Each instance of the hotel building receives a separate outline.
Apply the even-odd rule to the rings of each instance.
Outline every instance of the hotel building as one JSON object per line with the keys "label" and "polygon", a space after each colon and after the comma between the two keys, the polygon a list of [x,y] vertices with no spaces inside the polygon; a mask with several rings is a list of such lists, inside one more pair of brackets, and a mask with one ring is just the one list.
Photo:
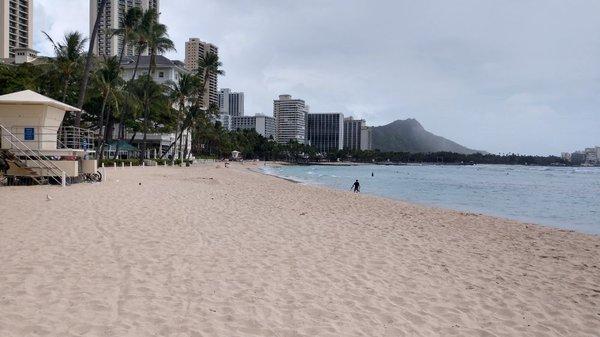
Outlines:
{"label": "hotel building", "polygon": [[355,120],[352,116],[344,119],[344,149],[351,150],[361,150],[361,144],[362,136],[361,134],[363,127],[366,127],[366,120]]}
{"label": "hotel building", "polygon": [[[189,71],[194,72],[198,70],[198,62],[200,58],[205,56],[210,53],[218,55],[218,48],[212,44],[204,42],[197,38],[190,38],[185,44],[185,68]],[[210,104],[219,105],[218,84],[218,75],[210,75],[207,90],[203,98],[203,103],[204,107],[208,108]]]}
{"label": "hotel building", "polygon": [[344,135],[344,115],[341,113],[312,113],[308,115],[308,143],[322,153],[337,151],[343,149]]}
{"label": "hotel building", "polygon": [[14,59],[16,55],[16,48],[21,52],[31,51],[33,44],[33,0],[0,0],[0,59]]}
{"label": "hotel building", "polygon": [[227,114],[231,116],[244,116],[244,92],[232,92],[231,89],[224,88],[219,91],[218,97],[219,99],[219,108],[221,114]]}
{"label": "hotel building", "polygon": [[235,131],[238,130],[255,130],[259,134],[266,138],[275,137],[275,119],[276,118],[259,114],[255,116],[238,116],[232,117],[232,125],[231,129]]}
{"label": "hotel building", "polygon": [[274,107],[273,114],[275,119],[276,129],[276,136],[275,138],[278,143],[286,144],[293,140],[301,144],[306,144],[307,130],[307,117],[309,109],[304,100],[298,99],[293,99],[291,95],[280,95],[278,100],[274,100]]}
{"label": "hotel building", "polygon": [[[112,36],[111,32],[115,29],[119,29],[122,21],[129,8],[138,7],[145,11],[153,8],[160,14],[159,0],[108,0],[101,19],[97,39],[93,50],[94,56],[105,56],[107,57],[118,56],[123,46],[123,39],[119,36]],[[91,36],[98,13],[101,0],[90,0],[90,36]],[[133,46],[127,45],[125,51],[126,56],[133,56],[135,52]]]}
{"label": "hotel building", "polygon": [[344,149],[351,150],[372,150],[372,128],[367,126],[365,119],[357,120],[352,117],[349,117],[344,119]]}
{"label": "hotel building", "polygon": [[361,129],[361,137],[360,150],[366,151],[367,150],[372,150],[373,148],[373,127],[365,126],[364,125]]}

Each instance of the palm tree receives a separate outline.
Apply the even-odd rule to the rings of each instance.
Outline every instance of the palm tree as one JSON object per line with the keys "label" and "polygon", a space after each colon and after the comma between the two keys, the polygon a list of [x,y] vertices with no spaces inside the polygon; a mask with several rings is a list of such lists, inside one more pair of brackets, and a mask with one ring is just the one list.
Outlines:
{"label": "palm tree", "polygon": [[111,32],[111,36],[118,36],[122,39],[122,44],[119,56],[119,64],[121,64],[127,47],[130,41],[138,41],[138,28],[140,24],[143,13],[139,7],[132,7],[127,11],[122,20],[120,24],[120,28],[116,29]]}
{"label": "palm tree", "polygon": [[133,135],[129,143],[131,144],[135,138],[139,130],[141,129],[139,120],[137,118],[141,109],[139,100],[133,89],[136,85],[135,81],[131,81],[122,86],[119,87],[119,96],[122,102],[122,106],[119,112],[119,139],[113,159],[117,159],[121,143],[125,140],[125,131],[126,125],[133,131]]}
{"label": "palm tree", "polygon": [[164,94],[164,87],[154,82],[150,75],[145,75],[136,80],[131,82],[130,89],[133,95],[135,95],[142,108],[143,118],[143,133],[142,158],[145,158],[147,147],[147,137],[150,127],[150,120],[156,111],[163,111],[170,108],[168,102],[165,102],[166,97]]}
{"label": "palm tree", "polygon": [[[87,55],[85,65],[83,76],[80,87],[79,93],[78,108],[81,109],[84,103],[89,78],[89,74],[91,70],[92,63],[93,51],[100,24],[101,19],[105,11],[108,0],[101,0],[98,10],[96,20],[92,32]],[[76,113],[75,127],[79,127],[81,122],[81,110]]]}
{"label": "palm tree", "polygon": [[178,155],[178,159],[182,160],[182,153],[181,149],[182,145],[182,136],[185,129],[183,127],[183,118],[186,116],[187,106],[195,92],[197,82],[194,76],[189,74],[184,74],[179,78],[178,82],[172,82],[168,83],[170,91],[170,96],[173,102],[177,104],[178,107],[177,118],[176,138],[171,147],[177,143],[178,138],[180,141]]}
{"label": "palm tree", "polygon": [[[154,9],[150,9],[142,13],[141,17],[138,25],[135,30],[137,40],[135,48],[137,53],[136,62],[132,79],[135,80],[137,73],[141,56],[144,52],[149,51],[149,41],[152,37],[157,35],[153,32],[158,24],[159,26],[158,20],[158,12]],[[162,25],[163,26],[164,34],[166,34],[166,26]]]}
{"label": "palm tree", "polygon": [[105,122],[105,114],[107,103],[111,103],[118,110],[120,93],[124,84],[120,76],[120,64],[115,56],[104,60],[101,68],[96,72],[94,78],[96,83],[102,94],[103,99],[101,112],[99,118],[99,132],[101,141],[100,150],[100,158],[102,158],[102,150],[104,145],[110,134],[109,129],[110,129],[112,117],[111,113],[113,110],[109,107]]}
{"label": "palm tree", "polygon": [[70,32],[65,34],[64,38],[64,42],[56,42],[45,32],[43,32],[49,41],[52,43],[55,55],[55,58],[52,63],[55,69],[60,75],[63,82],[62,89],[62,101],[66,102],[70,84],[81,67],[83,50],[87,39],[83,37],[81,33],[77,32]]}
{"label": "palm tree", "polygon": [[[204,56],[201,56],[199,60],[198,65],[197,76],[201,78],[203,83],[202,89],[199,95],[197,104],[201,105],[206,98],[204,97],[210,82],[210,77],[215,76],[223,75],[226,73],[221,69],[222,65],[222,61],[221,63],[217,54],[212,53],[208,53]],[[207,111],[209,107],[205,105],[204,107]]]}
{"label": "palm tree", "polygon": [[135,80],[137,73],[141,56],[141,55],[147,51],[148,47],[147,38],[149,34],[151,27],[154,22],[158,21],[158,14],[155,9],[150,9],[143,12],[140,18],[137,26],[135,27],[134,32],[136,40],[135,43],[136,61],[134,70],[132,80]]}
{"label": "palm tree", "polygon": [[[122,44],[119,57],[118,64],[120,66],[124,57],[126,49],[131,41],[133,41],[137,51],[141,20],[144,13],[139,7],[131,7],[125,14],[120,24],[120,28],[112,31],[110,36],[118,36],[122,39]],[[128,104],[124,104],[120,113],[119,132],[119,139],[122,140],[124,130],[124,125],[126,110],[131,106]],[[118,154],[118,145],[117,144],[117,150],[114,154]],[[136,72],[137,70],[137,64],[136,66]]]}
{"label": "palm tree", "polygon": [[[149,73],[153,76],[156,66],[156,55],[163,54],[169,51],[174,51],[175,47],[173,41],[169,39],[166,25],[158,23],[158,14],[154,15],[154,20],[150,22],[149,28],[146,32],[147,44],[148,51],[150,55],[150,66]],[[157,13],[154,9],[149,10],[150,14]]]}

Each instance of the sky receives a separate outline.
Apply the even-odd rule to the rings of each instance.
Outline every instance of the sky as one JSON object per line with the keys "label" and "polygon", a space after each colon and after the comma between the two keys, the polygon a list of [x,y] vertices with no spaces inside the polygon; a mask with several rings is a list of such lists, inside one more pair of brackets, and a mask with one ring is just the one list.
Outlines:
{"label": "sky", "polygon": [[[245,109],[247,116],[257,113],[272,114],[273,99],[283,93],[306,100],[312,112],[341,112],[345,115],[366,119],[369,125],[383,125],[398,119],[415,118],[428,130],[471,148],[497,153],[510,153],[546,155],[577,150],[600,144],[600,19],[600,1],[592,0],[290,0],[161,0],[161,21],[169,27],[169,34],[178,49],[167,57],[183,60],[185,40],[195,36],[218,46],[226,75],[219,79],[219,86],[245,92]],[[41,30],[58,39],[67,31],[79,30],[89,36],[89,0],[34,0],[35,48],[47,56],[52,52]]]}

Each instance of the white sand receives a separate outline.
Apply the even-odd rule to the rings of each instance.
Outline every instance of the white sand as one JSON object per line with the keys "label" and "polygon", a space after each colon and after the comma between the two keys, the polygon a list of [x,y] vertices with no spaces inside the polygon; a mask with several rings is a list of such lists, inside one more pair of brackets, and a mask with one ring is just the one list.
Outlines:
{"label": "white sand", "polygon": [[487,217],[426,208],[373,197],[300,185],[248,171],[239,167],[216,169],[214,165],[202,168],[141,168],[109,170],[111,180],[107,184],[60,187],[13,187],[0,189],[0,336],[443,336],[600,336],[600,237],[544,228]]}

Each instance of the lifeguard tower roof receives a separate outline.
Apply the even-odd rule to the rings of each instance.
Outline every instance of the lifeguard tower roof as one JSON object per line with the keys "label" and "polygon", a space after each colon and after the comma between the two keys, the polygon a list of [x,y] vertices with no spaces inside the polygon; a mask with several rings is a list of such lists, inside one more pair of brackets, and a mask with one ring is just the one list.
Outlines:
{"label": "lifeguard tower roof", "polygon": [[75,107],[69,105],[50,98],[30,90],[21,91],[13,93],[0,96],[0,105],[40,105],[49,106],[65,111],[73,111],[77,112],[82,110]]}

